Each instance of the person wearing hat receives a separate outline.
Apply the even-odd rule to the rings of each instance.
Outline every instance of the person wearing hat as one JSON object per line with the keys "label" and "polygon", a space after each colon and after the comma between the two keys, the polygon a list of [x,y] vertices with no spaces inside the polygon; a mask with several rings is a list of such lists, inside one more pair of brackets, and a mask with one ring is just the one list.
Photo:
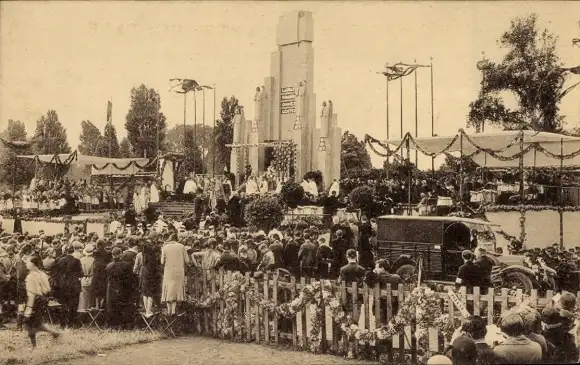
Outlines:
{"label": "person wearing hat", "polygon": [[132,268],[131,263],[121,260],[122,250],[116,246],[111,253],[113,261],[106,266],[105,271],[107,282],[106,305],[106,312],[107,322],[110,328],[123,329],[128,329],[129,324],[132,322],[133,314],[132,310],[134,306],[131,303],[133,299],[132,290],[133,283],[132,278]]}
{"label": "person wearing hat", "polygon": [[58,285],[58,289],[55,294],[56,298],[62,306],[63,311],[60,322],[61,328],[77,326],[77,312],[79,304],[79,297],[81,290],[80,280],[84,275],[80,260],[74,256],[75,251],[74,244],[67,247],[66,255],[58,259],[57,263],[55,264],[56,278]]}
{"label": "person wearing hat", "polygon": [[10,274],[9,269],[6,264],[6,260],[8,257],[8,252],[4,249],[0,247],[0,330],[6,329],[3,323],[3,316],[2,309],[4,302],[9,300],[8,292],[10,292],[9,288],[10,278],[11,278]]}
{"label": "person wearing hat", "polygon": [[472,252],[468,250],[464,250],[462,253],[462,257],[464,264],[459,267],[455,283],[457,288],[464,286],[469,290],[476,286],[481,287],[483,283],[482,279],[485,275],[484,271],[479,266],[474,263],[475,256]]}
{"label": "person wearing hat", "polygon": [[93,256],[94,251],[94,247],[91,243],[85,246],[83,252],[83,256],[80,260],[83,272],[83,276],[81,279],[81,292],[79,300],[79,306],[78,308],[79,312],[85,312],[94,306],[93,300],[91,296],[91,289],[90,291],[94,270],[94,264],[95,260]]}
{"label": "person wearing hat", "polygon": [[[496,363],[503,364],[527,364],[540,363],[542,359],[542,349],[540,344],[532,341],[524,335],[525,331],[524,323],[522,317],[513,311],[508,311],[501,316],[500,321],[500,328],[502,332],[506,337],[505,341],[496,346],[493,351],[496,357]],[[454,358],[455,361],[455,353]]]}
{"label": "person wearing hat", "polygon": [[477,356],[477,348],[474,340],[467,336],[463,335],[456,338],[453,342],[451,346],[451,356],[453,365],[472,365],[476,364]]}
{"label": "person wearing hat", "polygon": [[72,244],[74,251],[72,255],[79,260],[84,257],[83,252],[83,244],[79,241],[74,241]]}
{"label": "person wearing hat", "polygon": [[100,238],[96,243],[96,247],[92,255],[94,259],[93,268],[93,276],[91,282],[90,290],[91,296],[95,302],[97,308],[104,308],[106,293],[106,288],[107,282],[105,270],[107,265],[112,261],[111,253],[106,248],[106,241]]}
{"label": "person wearing hat", "polygon": [[579,350],[575,343],[574,336],[568,332],[570,330],[562,325],[562,319],[558,309],[553,306],[547,306],[542,312],[542,321],[544,324],[544,328],[543,335],[552,351],[549,351],[548,363],[562,364],[573,363],[577,363],[579,358]]}

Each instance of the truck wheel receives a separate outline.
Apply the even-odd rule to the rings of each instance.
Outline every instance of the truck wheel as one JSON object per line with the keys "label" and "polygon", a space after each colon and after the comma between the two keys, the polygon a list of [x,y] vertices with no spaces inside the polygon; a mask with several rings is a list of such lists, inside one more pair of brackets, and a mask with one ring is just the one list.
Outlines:
{"label": "truck wheel", "polygon": [[397,269],[396,274],[400,276],[404,283],[408,281],[412,278],[415,273],[415,266],[411,264],[404,264]]}
{"label": "truck wheel", "polygon": [[529,293],[534,288],[532,281],[525,273],[514,271],[507,273],[504,277],[504,282],[507,288],[511,289],[515,287],[517,289],[522,289],[524,293]]}

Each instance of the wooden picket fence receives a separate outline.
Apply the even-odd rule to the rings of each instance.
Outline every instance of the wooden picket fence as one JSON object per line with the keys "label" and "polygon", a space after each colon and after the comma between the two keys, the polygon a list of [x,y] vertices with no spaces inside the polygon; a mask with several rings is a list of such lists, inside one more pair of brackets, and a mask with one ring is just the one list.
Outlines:
{"label": "wooden picket fence", "polygon": [[[311,324],[309,305],[290,319],[279,317],[256,305],[252,305],[250,297],[241,294],[237,301],[237,316],[240,320],[231,333],[224,335],[219,329],[217,323],[218,314],[225,309],[225,299],[218,300],[209,309],[196,309],[197,329],[199,333],[225,339],[279,346],[287,345],[297,349],[309,349],[309,340]],[[346,313],[358,319],[359,328],[374,329],[386,324],[396,314],[394,308],[405,300],[413,288],[402,284],[395,288],[389,284],[385,286],[360,284],[331,281],[334,296],[342,303]],[[365,343],[356,340],[348,343],[343,330],[338,326],[330,315],[328,308],[322,308],[321,346],[319,351],[343,356],[350,351],[355,357],[376,357],[379,352],[385,353],[391,364],[394,356],[403,359],[407,353],[414,362],[417,356],[417,342],[413,335],[414,329],[409,326],[404,333],[380,343],[375,341]],[[479,288],[473,288],[473,293],[468,294],[463,287],[458,296],[464,305],[472,314],[486,317],[488,324],[497,324],[500,314],[526,300],[541,310],[550,302],[554,292],[550,291],[540,297],[535,289],[527,296],[520,290],[511,294],[505,287],[498,296],[492,289],[486,295],[482,295]],[[312,279],[306,278],[282,278],[275,274],[259,279],[252,278],[247,273],[245,279],[247,284],[263,295],[264,299],[271,301],[277,306],[283,303],[291,302]],[[190,292],[194,297],[203,298],[216,293],[230,277],[231,273],[220,272],[209,276],[205,273],[193,276],[189,284]],[[434,327],[429,332],[429,350],[441,352],[448,343]],[[447,292],[437,291],[438,295],[445,300],[442,309],[448,311],[451,323],[457,328],[456,318],[460,317]],[[387,314],[385,319],[379,315],[382,311]]]}

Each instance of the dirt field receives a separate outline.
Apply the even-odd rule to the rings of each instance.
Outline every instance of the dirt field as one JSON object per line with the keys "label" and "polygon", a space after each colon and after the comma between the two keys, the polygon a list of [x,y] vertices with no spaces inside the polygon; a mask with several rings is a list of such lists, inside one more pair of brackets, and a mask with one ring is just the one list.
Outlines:
{"label": "dirt field", "polygon": [[299,364],[334,365],[361,364],[360,360],[347,360],[336,356],[311,354],[306,352],[299,352],[276,349],[254,344],[233,343],[204,337],[188,337],[154,342],[147,344],[136,345],[94,356],[89,356],[64,363],[68,365],[95,365],[104,364],[127,365],[145,365],[149,364],[162,365],[225,365],[241,364],[254,365],[282,365]]}

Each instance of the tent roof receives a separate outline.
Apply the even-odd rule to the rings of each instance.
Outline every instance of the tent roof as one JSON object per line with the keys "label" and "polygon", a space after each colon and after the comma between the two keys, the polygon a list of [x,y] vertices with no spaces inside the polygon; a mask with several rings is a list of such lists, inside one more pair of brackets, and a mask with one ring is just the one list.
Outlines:
{"label": "tent roof", "polygon": [[[390,149],[396,148],[409,138],[409,148],[421,150],[431,154],[452,153],[456,156],[460,151],[465,155],[470,155],[474,162],[481,166],[493,168],[519,167],[519,158],[506,160],[501,158],[513,156],[520,152],[519,138],[521,131],[507,131],[467,134],[461,137],[462,131],[461,129],[457,134],[450,136],[420,137],[415,138],[408,135],[402,139],[392,139],[384,142],[390,145]],[[557,155],[568,155],[580,150],[580,138],[561,134],[531,131],[523,131],[524,149],[533,143],[539,145],[550,153]],[[533,148],[524,155],[524,167],[560,167],[560,159],[546,154],[539,150]],[[580,156],[569,158],[564,158],[563,167],[580,166]],[[496,158],[478,148],[493,150],[500,157]]]}

